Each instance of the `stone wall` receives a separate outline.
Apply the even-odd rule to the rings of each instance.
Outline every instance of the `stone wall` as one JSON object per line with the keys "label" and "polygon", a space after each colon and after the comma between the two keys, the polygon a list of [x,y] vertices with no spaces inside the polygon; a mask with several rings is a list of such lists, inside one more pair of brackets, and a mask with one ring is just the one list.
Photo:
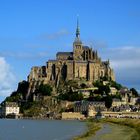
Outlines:
{"label": "stone wall", "polygon": [[89,63],[85,62],[75,62],[75,78],[87,78],[87,64]]}
{"label": "stone wall", "polygon": [[62,115],[62,119],[85,119],[85,116],[80,113],[70,112],[63,112]]}
{"label": "stone wall", "polygon": [[67,79],[72,80],[74,77],[74,62],[72,61],[68,61],[67,64]]}

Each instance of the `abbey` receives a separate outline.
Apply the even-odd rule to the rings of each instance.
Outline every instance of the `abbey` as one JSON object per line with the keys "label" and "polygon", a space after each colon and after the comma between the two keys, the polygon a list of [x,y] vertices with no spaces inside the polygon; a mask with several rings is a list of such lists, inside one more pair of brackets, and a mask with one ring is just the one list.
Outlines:
{"label": "abbey", "polygon": [[102,61],[100,57],[98,55],[97,51],[94,50],[88,46],[85,46],[82,42],[80,38],[80,30],[79,25],[77,20],[76,37],[73,43],[73,51],[71,52],[58,52],[56,55],[56,59],[54,60],[48,60],[48,63],[47,61],[46,66],[38,67],[32,67],[31,71],[28,77],[28,80],[30,84],[30,89],[33,90],[35,90],[31,88],[33,87],[41,82],[45,83],[52,83],[57,87],[59,84],[60,80],[64,80],[65,81],[67,80],[84,79],[87,81],[92,83],[92,82],[97,80],[102,77],[106,76],[108,78],[112,78],[110,79],[115,80],[113,69],[110,67],[109,60],[105,61]]}

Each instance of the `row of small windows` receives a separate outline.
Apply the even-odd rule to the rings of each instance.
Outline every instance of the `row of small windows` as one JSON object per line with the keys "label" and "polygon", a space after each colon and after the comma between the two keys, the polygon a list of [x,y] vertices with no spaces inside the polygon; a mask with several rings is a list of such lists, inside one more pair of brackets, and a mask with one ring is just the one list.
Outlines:
{"label": "row of small windows", "polygon": [[77,49],[81,49],[83,47],[79,45],[80,46],[76,46]]}

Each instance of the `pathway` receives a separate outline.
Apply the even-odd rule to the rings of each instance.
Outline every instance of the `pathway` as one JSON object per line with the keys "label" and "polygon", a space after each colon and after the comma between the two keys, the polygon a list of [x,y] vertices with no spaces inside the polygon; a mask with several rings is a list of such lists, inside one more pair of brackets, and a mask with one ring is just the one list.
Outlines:
{"label": "pathway", "polygon": [[133,129],[129,127],[115,124],[108,123],[104,124],[103,124],[101,129],[95,133],[97,134],[88,140],[139,140],[138,137],[138,136],[137,132]]}

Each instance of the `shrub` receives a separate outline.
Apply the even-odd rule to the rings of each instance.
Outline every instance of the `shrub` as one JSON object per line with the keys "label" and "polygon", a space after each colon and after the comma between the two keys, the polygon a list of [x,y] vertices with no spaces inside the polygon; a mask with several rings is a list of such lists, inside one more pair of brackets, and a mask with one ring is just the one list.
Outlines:
{"label": "shrub", "polygon": [[38,93],[40,93],[45,96],[45,95],[50,96],[51,96],[52,88],[49,84],[41,84],[37,90]]}

